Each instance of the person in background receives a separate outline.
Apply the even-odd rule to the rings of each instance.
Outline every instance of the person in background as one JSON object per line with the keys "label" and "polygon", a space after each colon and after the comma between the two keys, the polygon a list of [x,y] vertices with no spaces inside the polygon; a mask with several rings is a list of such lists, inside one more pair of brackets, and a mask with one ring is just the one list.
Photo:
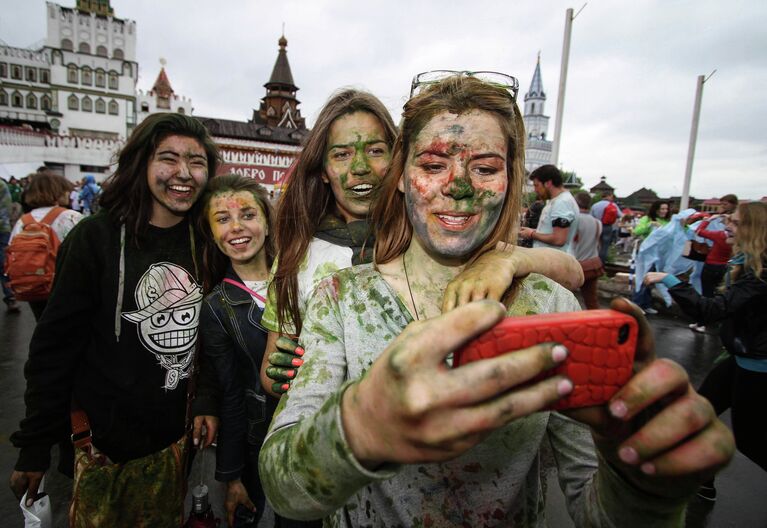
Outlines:
{"label": "person in background", "polygon": [[[658,200],[651,204],[649,211],[645,216],[640,219],[632,233],[641,241],[647,238],[652,231],[668,224],[671,218],[671,211],[670,202],[666,201]],[[652,297],[651,290],[647,285],[643,284],[638,292],[634,293],[632,299],[646,314],[654,315],[658,313],[656,309],[652,307]]]}
{"label": "person in background", "polygon": [[530,382],[540,373],[565,360],[565,348],[548,343],[451,369],[446,363],[447,355],[500,321],[503,316],[578,310],[573,294],[536,273],[514,284],[505,305],[486,299],[441,313],[443,293],[451,279],[469,262],[515,234],[524,180],[524,123],[515,101],[517,80],[495,73],[492,84],[462,72],[442,80],[421,84],[416,76],[412,90],[424,89],[406,103],[391,166],[371,218],[378,230],[374,264],[349,267],[321,281],[308,306],[300,339],[306,348],[304,365],[274,419],[259,459],[266,495],[277,512],[303,519],[325,518],[325,526],[545,526],[545,492],[541,483],[541,449],[545,445],[552,449],[568,508],[577,526],[681,526],[688,497],[703,478],[728,462],[735,450],[731,433],[713,414],[709,403],[690,388],[684,369],[668,360],[655,360],[648,322],[625,301],[612,305],[637,317],[641,329],[633,379],[606,405],[571,412],[580,422],[544,409],[572,390],[572,382],[561,375]]}
{"label": "person in background", "polygon": [[13,292],[8,285],[8,278],[5,274],[5,253],[10,239],[11,227],[11,216],[13,203],[9,187],[4,180],[0,177],[0,282],[2,287],[3,297],[3,301],[6,305],[7,312],[12,313],[19,313],[20,307],[16,300]]}
{"label": "person in background", "polygon": [[618,227],[618,241],[616,242],[616,246],[620,246],[621,251],[624,253],[630,252],[634,242],[633,233],[632,235],[633,230],[636,225],[636,220],[634,214],[624,214],[621,218]]}
{"label": "person in background", "polygon": [[[540,199],[535,199],[526,210],[523,216],[522,227],[527,227],[533,229],[537,228],[540,218],[541,213],[545,205],[545,201]],[[533,248],[533,240],[528,238],[518,237],[518,245],[522,247]]]}
{"label": "person in background", "polygon": [[[696,230],[696,234],[701,237],[712,241],[712,245],[706,257],[701,274],[701,292],[704,297],[712,298],[727,272],[727,265],[732,255],[732,238],[728,237],[726,230],[719,229],[715,230],[709,229],[711,222],[718,219],[726,223],[729,217],[737,207],[738,201],[737,197],[731,193],[720,198],[719,213],[701,221]],[[694,331],[702,333],[707,329],[701,321],[695,321],[688,326]]]}
{"label": "person in background", "polygon": [[[63,177],[50,172],[36,174],[30,178],[31,182],[25,193],[25,200],[32,209],[29,213],[36,222],[42,221],[52,213],[49,225],[58,238],[60,243],[64,241],[68,234],[83,217],[81,214],[68,208],[69,202],[69,197],[73,184]],[[47,304],[47,299],[28,302],[36,320],[39,321]],[[10,241],[23,230],[26,214],[17,221],[11,233]]]}
{"label": "person in background", "polygon": [[[689,283],[667,273],[651,272],[645,278],[645,283],[649,285],[660,282],[667,286],[672,297],[685,314],[704,324],[721,322],[720,338],[730,356],[716,365],[702,383],[699,391],[713,403],[716,413],[720,414],[728,408],[732,408],[732,422],[737,448],[767,472],[767,422],[764,418],[764,404],[767,400],[767,311],[764,307],[767,303],[767,204],[760,202],[741,203],[730,218],[725,231],[734,244],[734,252],[740,256],[733,272],[734,280],[727,290],[709,297],[700,296]],[[712,479],[699,490],[698,496],[711,501],[716,500],[716,490]]]}
{"label": "person in background", "polygon": [[557,249],[572,255],[573,251],[571,245],[576,233],[579,210],[578,206],[571,194],[563,185],[562,175],[558,168],[553,165],[543,165],[532,172],[529,177],[533,184],[536,193],[540,199],[547,200],[536,229],[524,227],[520,228],[520,237],[533,240],[533,248],[545,247]]}
{"label": "person in background", "polygon": [[92,214],[95,210],[97,200],[100,192],[100,188],[96,183],[94,176],[89,174],[85,176],[79,198],[82,203],[82,211],[85,216]]}
{"label": "person in background", "polygon": [[620,216],[620,212],[615,202],[615,196],[613,191],[605,191],[601,200],[596,203],[591,207],[590,214],[602,224],[602,228],[599,251],[599,256],[603,263],[607,265],[608,252],[615,238],[615,226]]}
{"label": "person in background", "polygon": [[586,192],[580,192],[575,195],[575,199],[578,204],[580,210],[576,236],[573,242],[574,256],[581,264],[584,274],[584,284],[579,288],[587,309],[599,309],[599,304],[597,294],[598,283],[599,277],[604,274],[603,261],[598,253],[601,231],[604,225],[588,211],[591,203],[591,195]]}
{"label": "person in background", "polygon": [[81,212],[82,206],[80,199],[81,187],[77,182],[69,195],[70,204],[70,208],[75,211]]}

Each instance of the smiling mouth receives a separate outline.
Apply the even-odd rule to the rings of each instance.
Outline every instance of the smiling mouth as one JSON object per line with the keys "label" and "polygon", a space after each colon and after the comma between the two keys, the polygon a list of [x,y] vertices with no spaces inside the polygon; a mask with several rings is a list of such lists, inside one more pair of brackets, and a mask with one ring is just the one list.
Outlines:
{"label": "smiling mouth", "polygon": [[234,239],[233,239],[229,241],[229,244],[235,246],[245,245],[252,239],[249,237],[242,237]]}
{"label": "smiling mouth", "polygon": [[190,196],[193,192],[193,187],[186,185],[169,185],[168,190],[175,194],[185,196]]}
{"label": "smiling mouth", "polygon": [[365,197],[371,194],[375,187],[370,184],[359,184],[354,186],[347,189],[349,191],[356,197]]}
{"label": "smiling mouth", "polygon": [[459,214],[435,213],[434,215],[443,227],[449,230],[462,230],[469,225],[473,223],[473,221],[476,216],[475,214]]}

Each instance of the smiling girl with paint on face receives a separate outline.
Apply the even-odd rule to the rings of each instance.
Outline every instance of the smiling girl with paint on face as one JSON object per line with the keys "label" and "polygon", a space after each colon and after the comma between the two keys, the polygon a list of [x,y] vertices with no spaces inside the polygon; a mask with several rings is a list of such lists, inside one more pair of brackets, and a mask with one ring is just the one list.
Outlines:
{"label": "smiling girl with paint on face", "polygon": [[[375,231],[368,222],[369,212],[384,182],[396,133],[389,113],[380,101],[370,94],[354,90],[344,90],[333,96],[321,111],[281,198],[276,227],[278,254],[262,324],[270,331],[265,362],[262,368],[262,383],[275,394],[285,392],[301,366],[303,349],[290,340],[301,332],[303,316],[311,294],[322,278],[345,267],[372,262]],[[533,269],[575,288],[582,282],[582,273],[576,261],[559,253],[535,250],[527,253],[498,251],[457,278],[445,292],[442,309],[447,310],[474,299],[489,297],[499,299],[515,276],[523,276]],[[471,203],[481,203],[488,199],[492,189],[483,189]],[[464,217],[468,222],[471,215],[466,211]],[[458,178],[456,185],[466,180]]]}
{"label": "smiling girl with paint on face", "polygon": [[[428,86],[405,105],[400,135],[393,149],[391,167],[372,217],[378,230],[374,263],[343,270],[322,281],[309,302],[300,339],[306,350],[301,371],[273,422],[261,453],[260,466],[268,498],[277,512],[303,519],[326,517],[328,526],[544,526],[540,449],[545,442],[552,446],[562,487],[577,526],[672,525],[682,519],[687,496],[699,474],[719,467],[731,457],[731,442],[725,427],[706,413],[705,401],[690,389],[682,369],[667,362],[653,362],[652,339],[642,318],[637,367],[648,365],[612,401],[610,416],[605,406],[572,413],[593,428],[603,462],[598,461],[589,427],[545,409],[572,389],[572,383],[560,375],[532,383],[534,377],[564,360],[569,351],[549,343],[452,369],[445,364],[450,353],[499,321],[502,316],[577,310],[579,305],[570,292],[538,274],[522,279],[507,297],[508,307],[485,299],[439,315],[444,289],[464,268],[515,234],[524,177],[524,129],[513,91],[462,72]],[[658,400],[669,414],[655,417],[661,424],[633,423],[637,411]],[[668,418],[690,413],[692,421]],[[500,75],[512,90],[516,80]],[[631,312],[626,302],[614,306]],[[642,441],[628,433],[638,429]]]}
{"label": "smiling girl with paint on face", "polygon": [[271,231],[273,213],[264,188],[251,178],[230,174],[211,179],[202,199],[203,211],[198,220],[199,229],[206,235],[204,243],[205,291],[209,292],[203,302],[200,318],[200,330],[202,337],[202,368],[212,368],[216,373],[221,393],[220,423],[216,462],[216,479],[227,483],[225,506],[230,527],[233,522],[236,508],[241,505],[255,513],[254,527],[264,512],[265,500],[257,469],[258,454],[277,401],[268,397],[260,383],[259,373],[266,342],[266,331],[260,324],[267,288],[268,271],[274,257],[273,237]]}

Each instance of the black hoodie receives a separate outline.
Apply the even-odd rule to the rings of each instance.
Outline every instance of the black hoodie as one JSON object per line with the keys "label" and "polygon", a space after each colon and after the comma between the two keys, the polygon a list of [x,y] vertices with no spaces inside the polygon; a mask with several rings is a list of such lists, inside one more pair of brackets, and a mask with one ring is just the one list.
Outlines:
{"label": "black hoodie", "polygon": [[[50,466],[50,446],[70,437],[69,410],[72,399],[88,414],[95,446],[116,462],[138,458],[162,449],[180,438],[184,432],[188,381],[192,368],[201,296],[199,272],[192,254],[192,235],[188,220],[166,229],[150,226],[136,248],[130,235],[103,212],[81,221],[69,234],[59,250],[54,286],[45,311],[34,332],[25,369],[27,388],[25,393],[26,417],[11,438],[12,444],[21,449],[16,469],[20,471],[44,471]],[[194,414],[217,414],[213,388],[209,380],[200,380]]]}

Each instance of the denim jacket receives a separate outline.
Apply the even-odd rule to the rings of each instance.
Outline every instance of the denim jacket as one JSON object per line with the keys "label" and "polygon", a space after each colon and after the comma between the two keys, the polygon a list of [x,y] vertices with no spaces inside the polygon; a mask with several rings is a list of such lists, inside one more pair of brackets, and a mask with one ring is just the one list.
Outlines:
{"label": "denim jacket", "polygon": [[[261,385],[259,374],[266,343],[267,331],[259,324],[263,311],[246,291],[231,284],[221,282],[204,299],[200,316],[200,325],[203,351],[216,373],[221,395],[220,422],[217,449],[216,479],[225,482],[240,478],[249,451],[258,450],[264,439],[277,401],[266,394]],[[231,267],[227,271],[227,278],[242,282]]]}

